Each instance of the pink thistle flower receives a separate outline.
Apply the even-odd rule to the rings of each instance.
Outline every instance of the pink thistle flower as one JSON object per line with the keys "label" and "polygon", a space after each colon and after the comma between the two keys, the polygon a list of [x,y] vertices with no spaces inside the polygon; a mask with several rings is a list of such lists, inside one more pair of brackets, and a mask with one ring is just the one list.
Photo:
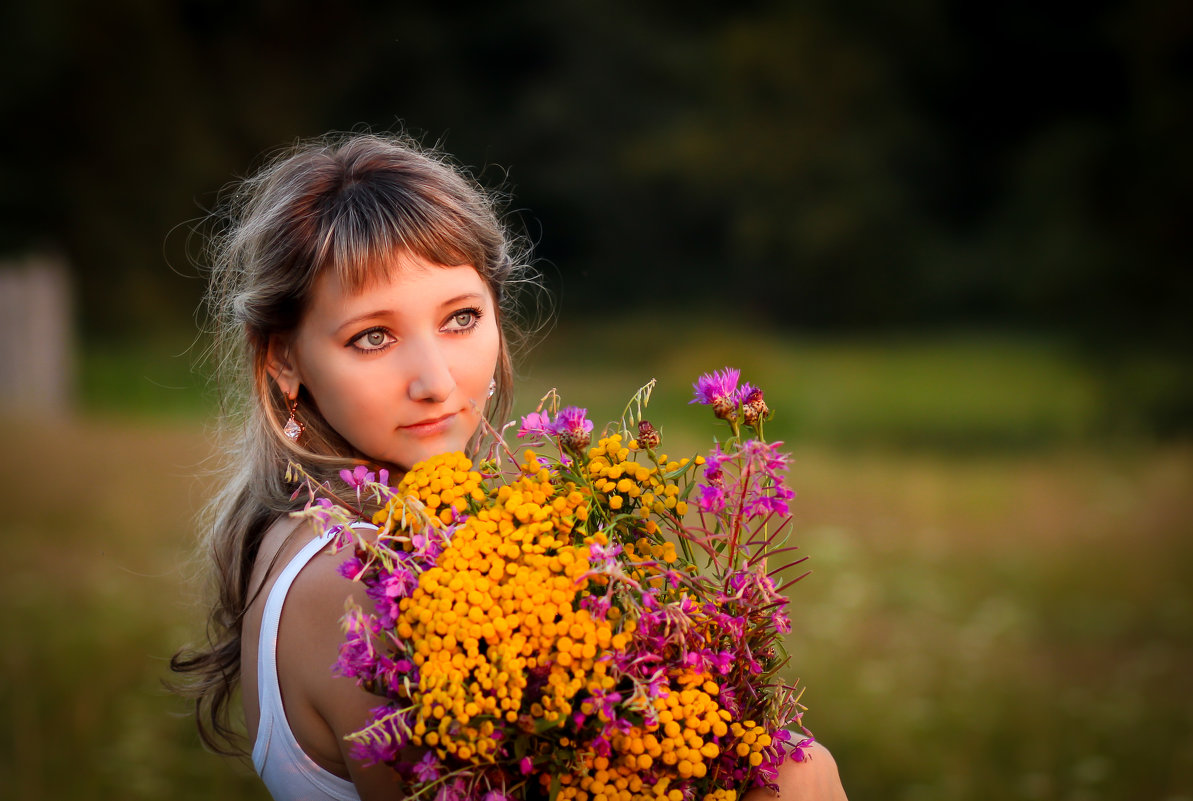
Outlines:
{"label": "pink thistle flower", "polygon": [[591,435],[594,425],[587,417],[587,410],[579,407],[566,407],[559,412],[555,422],[551,425],[552,432],[559,437],[561,445],[568,450],[579,452],[588,446],[591,441]]}
{"label": "pink thistle flower", "polygon": [[714,405],[719,400],[737,402],[737,387],[740,376],[740,370],[727,367],[723,370],[701,375],[693,386],[694,397],[689,403],[698,403],[704,405]]}
{"label": "pink thistle flower", "polygon": [[719,418],[731,421],[736,418],[736,408],[739,402],[738,391],[738,381],[740,377],[740,370],[727,367],[723,370],[701,375],[693,386],[694,398],[688,402],[712,406],[715,415]]}

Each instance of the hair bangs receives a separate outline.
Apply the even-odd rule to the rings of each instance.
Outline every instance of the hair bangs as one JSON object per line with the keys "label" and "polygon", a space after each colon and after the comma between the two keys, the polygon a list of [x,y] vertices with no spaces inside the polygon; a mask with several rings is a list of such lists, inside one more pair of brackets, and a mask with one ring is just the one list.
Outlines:
{"label": "hair bangs", "polygon": [[391,277],[400,267],[399,253],[409,253],[431,263],[446,266],[470,265],[482,271],[490,257],[467,210],[457,206],[441,193],[419,192],[368,175],[346,183],[333,198],[327,213],[322,245],[315,259],[317,274],[330,267],[344,285],[354,292],[381,278]]}

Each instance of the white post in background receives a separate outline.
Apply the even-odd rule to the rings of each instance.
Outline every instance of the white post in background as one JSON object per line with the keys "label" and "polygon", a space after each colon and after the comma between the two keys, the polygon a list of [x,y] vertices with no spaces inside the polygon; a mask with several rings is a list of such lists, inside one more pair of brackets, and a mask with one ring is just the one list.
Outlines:
{"label": "white post in background", "polygon": [[74,369],[70,284],[66,268],[59,258],[39,254],[20,261],[0,262],[0,410],[39,416],[62,416],[70,412]]}

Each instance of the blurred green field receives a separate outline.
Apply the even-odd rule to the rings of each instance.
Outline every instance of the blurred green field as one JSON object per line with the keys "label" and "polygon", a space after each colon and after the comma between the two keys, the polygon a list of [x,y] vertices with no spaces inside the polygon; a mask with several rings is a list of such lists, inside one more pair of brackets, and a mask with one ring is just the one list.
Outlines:
{"label": "blurred green field", "polygon": [[[729,314],[663,312],[652,318],[609,317],[567,322],[550,331],[520,364],[519,405],[532,404],[553,386],[568,398],[591,408],[598,419],[616,419],[627,397],[652,376],[660,381],[656,397],[670,408],[684,406],[697,373],[731,364],[764,387],[775,414],[771,437],[852,448],[888,447],[960,451],[1018,450],[1137,438],[1172,422],[1157,417],[1180,415],[1190,377],[1184,361],[1152,351],[1125,362],[1098,361],[1060,340],[970,332],[828,339],[780,332]],[[131,342],[91,342],[79,353],[78,397],[83,410],[121,419],[202,418],[214,410],[215,396],[194,366],[203,343],[186,337],[159,337]],[[679,426],[699,425],[698,412],[678,410],[673,416]],[[701,318],[716,319],[715,326],[692,325]]]}
{"label": "blurred green field", "polygon": [[[653,405],[672,453],[707,442],[704,411],[685,404],[695,372],[734,363],[765,388],[778,414],[771,435],[788,441],[795,456],[791,480],[797,491],[795,540],[811,558],[812,575],[791,589],[796,630],[789,647],[807,690],[808,724],[835,753],[851,799],[1193,799],[1193,474],[1193,445],[1098,438],[1104,402],[1094,378],[1061,350],[1003,340],[885,343],[798,343],[761,335],[756,343],[707,332],[674,345],[612,323],[577,336],[563,330],[527,364],[518,405],[524,412],[551,384],[607,420],[651,374],[661,380]],[[15,799],[265,799],[250,771],[201,750],[183,705],[160,688],[168,655],[201,628],[191,575],[192,516],[204,496],[209,439],[201,424],[210,405],[197,394],[195,379],[124,349],[80,381],[86,408],[69,424],[0,419],[6,449],[4,539],[9,553],[0,567],[1,659],[0,797]],[[148,411],[157,392],[177,400],[169,409]],[[122,405],[120,386],[140,381],[141,389]],[[96,374],[122,375],[98,390]]]}

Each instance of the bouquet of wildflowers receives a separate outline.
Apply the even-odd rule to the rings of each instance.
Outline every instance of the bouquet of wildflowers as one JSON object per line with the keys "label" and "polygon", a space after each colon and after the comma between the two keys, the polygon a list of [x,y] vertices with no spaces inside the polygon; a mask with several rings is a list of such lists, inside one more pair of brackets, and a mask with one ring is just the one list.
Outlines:
{"label": "bouquet of wildflowers", "polygon": [[[343,573],[366,586],[374,609],[349,609],[337,671],[384,699],[367,727],[350,736],[360,758],[390,764],[407,782],[411,796],[444,800],[549,798],[553,801],[636,801],[640,799],[731,801],[752,787],[772,785],[780,761],[801,758],[812,739],[802,726],[798,692],[777,677],[786,660],[781,639],[790,629],[785,597],[771,578],[799,560],[778,565],[790,519],[785,455],[761,437],[768,411],[762,393],[729,368],[699,378],[693,401],[708,405],[730,431],[706,456],[672,459],[663,452],[660,431],[643,416],[654,381],[634,395],[619,425],[592,442],[593,425],[582,408],[561,408],[554,392],[522,420],[517,435],[527,446],[519,458],[502,445],[478,464],[455,452],[417,463],[393,489],[361,467],[343,478],[375,501],[377,535],[353,538]],[[344,525],[361,513],[322,496],[305,512],[327,526]]]}

